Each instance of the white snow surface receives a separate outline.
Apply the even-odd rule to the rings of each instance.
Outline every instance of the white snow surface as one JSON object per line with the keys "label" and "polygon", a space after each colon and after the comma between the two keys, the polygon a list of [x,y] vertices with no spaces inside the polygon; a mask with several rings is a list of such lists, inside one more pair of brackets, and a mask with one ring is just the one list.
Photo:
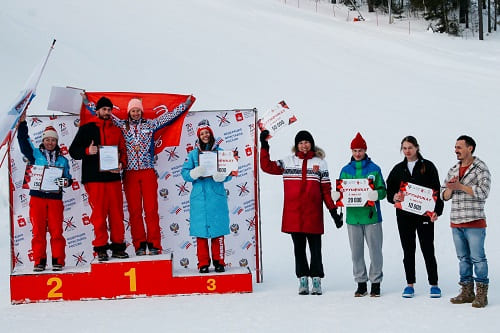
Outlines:
{"label": "white snow surface", "polygon": [[424,157],[436,163],[442,179],[456,160],[453,146],[458,135],[469,134],[477,140],[476,155],[486,162],[492,174],[492,188],[486,207],[488,226],[486,244],[491,279],[488,308],[475,309],[468,305],[452,305],[448,300],[458,292],[458,266],[449,225],[449,202],[435,226],[435,246],[443,298],[429,299],[427,278],[421,254],[417,248],[417,280],[415,299],[402,299],[401,293],[405,283],[401,248],[395,220],[395,210],[385,200],[382,204],[384,236],[384,276],[381,298],[353,298],[355,288],[346,228],[336,229],[329,215],[325,215],[326,230],[323,239],[323,256],[325,271],[322,296],[298,296],[290,235],[281,233],[282,177],[260,174],[264,283],[254,285],[254,292],[248,294],[202,295],[134,299],[110,301],[82,301],[11,305],[9,293],[10,255],[7,172],[5,164],[0,171],[0,254],[0,326],[2,332],[115,332],[164,331],[213,332],[230,331],[297,332],[304,331],[327,332],[497,332],[499,323],[500,231],[499,191],[498,118],[500,75],[500,38],[493,34],[480,41],[435,34],[425,31],[427,22],[412,21],[410,34],[407,21],[398,21],[389,26],[387,16],[366,15],[367,22],[352,22],[343,6],[329,7],[321,2],[323,12],[315,13],[312,1],[301,0],[301,9],[291,0],[245,0],[119,1],[5,0],[0,7],[0,92],[0,110],[6,110],[35,66],[45,54],[54,37],[58,41],[39,86],[38,95],[30,107],[29,114],[45,113],[51,86],[72,86],[94,91],[127,91],[191,93],[198,97],[193,110],[256,108],[262,113],[282,99],[294,110],[299,122],[270,140],[272,159],[289,155],[295,133],[302,128],[311,131],[318,146],[325,149],[332,180],[350,159],[349,143],[359,130],[368,142],[368,155],[381,166],[384,178],[402,157],[399,148],[402,137],[411,134],[418,138]]}

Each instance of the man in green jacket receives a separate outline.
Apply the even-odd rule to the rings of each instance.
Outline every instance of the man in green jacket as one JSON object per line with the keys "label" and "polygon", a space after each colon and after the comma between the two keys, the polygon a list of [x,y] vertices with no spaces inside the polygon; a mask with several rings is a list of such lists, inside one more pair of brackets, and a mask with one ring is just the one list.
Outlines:
{"label": "man in green jacket", "polygon": [[[366,153],[367,147],[366,142],[359,132],[352,141],[351,146],[352,154],[351,161],[341,169],[340,179],[368,179],[372,181],[373,189],[368,191],[367,195],[370,205],[362,207],[348,207],[346,210],[346,220],[353,264],[353,274],[358,286],[354,296],[359,297],[367,295],[367,281],[370,280],[371,284],[371,289],[370,296],[375,297],[380,297],[380,285],[383,275],[382,270],[383,264],[382,247],[383,239],[382,224],[381,226],[382,219],[379,200],[385,199],[386,193],[386,188],[380,167],[373,163]],[[368,246],[369,254],[371,262],[368,275],[364,258],[364,243],[365,239]],[[340,196],[340,192],[334,192],[334,201]]]}

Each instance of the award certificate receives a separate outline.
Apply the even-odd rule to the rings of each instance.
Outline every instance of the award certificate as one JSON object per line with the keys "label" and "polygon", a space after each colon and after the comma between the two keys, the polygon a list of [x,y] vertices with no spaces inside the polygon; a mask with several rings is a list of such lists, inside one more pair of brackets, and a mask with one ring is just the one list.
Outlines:
{"label": "award certificate", "polygon": [[55,183],[55,179],[62,177],[63,173],[63,168],[59,167],[51,167],[47,166],[46,168],[45,166],[43,173],[40,188],[40,190],[46,192],[59,192],[60,190],[59,186]]}
{"label": "award certificate", "polygon": [[118,146],[99,146],[99,167],[101,172],[106,171],[118,171],[119,169]]}
{"label": "award certificate", "polygon": [[204,167],[204,173],[200,176],[205,177],[209,177],[213,175],[217,172],[217,167],[218,155],[216,151],[209,151],[205,152],[200,152],[199,155],[199,165]]}
{"label": "award certificate", "polygon": [[430,188],[425,187],[406,182],[402,182],[400,188],[404,195],[404,201],[395,203],[394,207],[419,215],[431,215],[434,211],[437,198],[437,192]]}

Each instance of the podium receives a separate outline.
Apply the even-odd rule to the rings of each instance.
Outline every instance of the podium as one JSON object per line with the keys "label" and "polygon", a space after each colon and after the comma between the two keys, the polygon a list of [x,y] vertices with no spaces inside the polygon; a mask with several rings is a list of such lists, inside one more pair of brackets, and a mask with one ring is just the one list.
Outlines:
{"label": "podium", "polygon": [[11,304],[20,304],[38,302],[80,300],[115,299],[176,295],[226,293],[252,293],[252,275],[249,269],[244,267],[228,267],[224,273],[215,273],[212,266],[209,274],[201,274],[192,268],[173,272],[172,267],[172,257],[166,255],[152,256],[136,257],[122,260],[114,258],[107,262],[99,262],[95,259],[91,264],[89,271],[79,271],[75,268],[60,272],[45,271],[20,275],[11,275],[10,279],[11,299]]}

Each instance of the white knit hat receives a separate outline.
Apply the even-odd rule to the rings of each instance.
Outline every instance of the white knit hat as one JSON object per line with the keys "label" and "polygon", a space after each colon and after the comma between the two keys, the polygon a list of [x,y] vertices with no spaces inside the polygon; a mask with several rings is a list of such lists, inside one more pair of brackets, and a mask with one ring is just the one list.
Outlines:
{"label": "white knit hat", "polygon": [[54,138],[57,140],[58,140],[58,135],[54,127],[52,126],[47,126],[43,132],[42,135],[42,140],[49,137]]}

